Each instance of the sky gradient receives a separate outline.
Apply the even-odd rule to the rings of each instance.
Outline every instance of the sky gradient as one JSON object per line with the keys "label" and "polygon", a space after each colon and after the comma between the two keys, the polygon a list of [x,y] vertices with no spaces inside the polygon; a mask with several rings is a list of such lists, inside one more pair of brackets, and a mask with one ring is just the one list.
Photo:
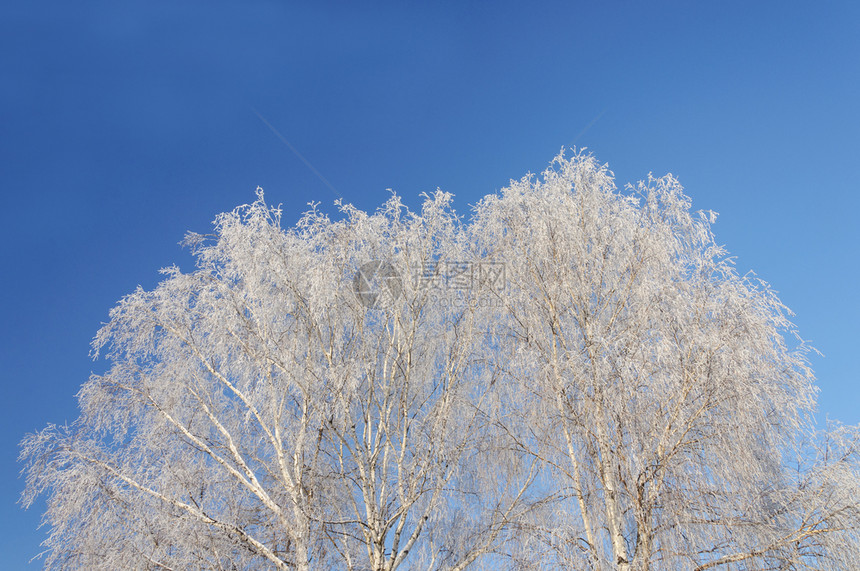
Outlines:
{"label": "sky gradient", "polygon": [[26,561],[39,552],[39,505],[25,513],[15,503],[24,483],[18,478],[17,445],[25,433],[77,418],[75,393],[91,372],[104,371],[106,363],[88,359],[89,342],[116,302],[139,284],[149,289],[159,282],[158,269],[175,263],[190,270],[193,259],[178,244],[186,231],[207,232],[217,214],[253,200],[256,186],[264,187],[268,203],[283,205],[285,225],[294,223],[312,200],[331,213],[339,196],[363,209],[376,209],[394,188],[411,207],[420,204],[419,194],[440,188],[455,193],[455,209],[467,216],[472,203],[530,172],[541,172],[562,146],[585,147],[615,172],[618,185],[672,172],[693,199],[693,208],[719,212],[714,234],[736,259],[740,273],[752,270],[772,285],[795,314],[800,333],[825,355],[812,357],[820,388],[820,416],[860,424],[860,365],[858,360],[860,213],[860,4],[854,2],[706,3],[611,1],[603,2],[439,2],[420,8],[375,1],[364,7],[334,2],[24,2],[0,6],[0,222],[2,266],[0,368],[5,396],[0,422],[0,541],[5,569],[41,568]]}

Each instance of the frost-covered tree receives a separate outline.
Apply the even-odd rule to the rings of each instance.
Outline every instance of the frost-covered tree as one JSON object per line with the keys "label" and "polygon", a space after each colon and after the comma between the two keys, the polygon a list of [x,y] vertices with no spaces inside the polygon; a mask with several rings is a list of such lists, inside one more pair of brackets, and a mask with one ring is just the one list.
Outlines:
{"label": "frost-covered tree", "polygon": [[857,430],[839,429],[827,437],[823,455],[808,448],[815,389],[806,354],[783,305],[763,281],[738,275],[710,231],[714,213],[690,213],[691,202],[671,175],[617,192],[611,173],[590,157],[579,155],[567,160],[559,155],[540,179],[528,176],[478,204],[470,232],[480,255],[506,263],[511,287],[502,298],[495,338],[504,346],[504,384],[519,421],[510,428],[520,448],[542,461],[555,502],[525,523],[532,532],[524,555],[566,569],[852,569],[860,567],[860,478]]}
{"label": "frost-covered tree", "polygon": [[[466,242],[447,193],[428,195],[420,214],[408,213],[394,196],[373,216],[342,205],[343,220],[334,223],[314,208],[290,231],[280,229],[279,211],[259,200],[217,218],[214,236],[189,235],[186,241],[198,258],[198,269],[187,275],[172,267],[155,291],[138,290],[121,301],[94,340],[95,354],[105,353],[113,365],[106,374],[94,376],[80,390],[81,417],[69,427],[50,427],[24,440],[24,454],[29,466],[25,503],[48,490],[48,567],[102,569],[137,568],[334,568],[391,570],[408,564],[425,568],[462,568],[498,547],[531,479],[515,470],[483,473],[493,462],[485,402],[495,373],[481,357],[480,316],[470,308],[443,304],[405,270],[431,267],[436,259],[464,259]],[[368,268],[380,270],[380,260],[394,272],[375,284]],[[366,292],[357,284],[381,289]]]}
{"label": "frost-covered tree", "polygon": [[479,202],[468,224],[454,214],[448,193],[426,195],[420,212],[409,212],[395,195],[372,215],[341,203],[336,221],[312,207],[293,228],[281,229],[279,210],[258,201],[217,217],[214,234],[187,236],[198,266],[189,274],[172,267],[154,291],[138,290],[121,301],[94,340],[94,353],[108,357],[110,368],[86,382],[78,395],[82,414],[71,426],[50,426],[22,442],[27,482],[23,504],[47,494],[46,567],[108,569],[620,569],[854,569],[860,565],[860,468],[855,427],[813,431],[814,380],[788,312],[764,282],[738,275],[711,233],[712,213],[691,214],[689,200],[671,175],[618,192],[609,171],[587,155],[559,156],[540,178],[530,176]]}

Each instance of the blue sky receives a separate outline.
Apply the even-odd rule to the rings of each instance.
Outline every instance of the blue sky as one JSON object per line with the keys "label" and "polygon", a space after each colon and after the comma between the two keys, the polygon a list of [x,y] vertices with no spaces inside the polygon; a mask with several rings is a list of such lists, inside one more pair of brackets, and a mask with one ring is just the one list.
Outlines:
{"label": "blue sky", "polygon": [[264,187],[268,202],[283,204],[285,223],[292,224],[311,200],[331,211],[336,194],[269,129],[261,115],[349,202],[374,210],[393,188],[414,206],[420,193],[440,187],[455,194],[459,211],[525,173],[541,171],[562,146],[585,146],[614,171],[620,184],[670,172],[680,179],[697,208],[720,212],[714,231],[744,272],[751,269],[774,286],[795,314],[801,334],[826,355],[812,360],[819,379],[821,415],[860,424],[858,262],[860,197],[860,4],[853,2],[648,2],[610,0],[606,2],[437,2],[425,8],[372,1],[369,6],[320,2],[9,2],[0,7],[0,225],[2,249],[0,373],[5,395],[0,416],[0,544],[5,568],[18,569],[39,551],[39,507],[24,513],[15,504],[24,482],[18,478],[17,444],[25,433],[77,417],[74,395],[90,373],[106,366],[88,359],[89,341],[118,299],[140,285],[151,289],[159,280],[157,269],[175,263],[188,269],[192,259],[177,244],[188,230],[206,232],[216,214],[253,200],[256,185]]}

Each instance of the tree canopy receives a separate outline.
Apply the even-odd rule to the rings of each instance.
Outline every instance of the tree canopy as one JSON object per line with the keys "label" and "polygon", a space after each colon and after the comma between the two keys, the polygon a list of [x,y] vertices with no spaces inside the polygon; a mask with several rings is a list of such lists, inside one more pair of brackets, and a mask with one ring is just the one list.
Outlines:
{"label": "tree canopy", "polygon": [[121,300],[93,341],[94,355],[108,358],[108,371],[91,377],[78,392],[81,416],[69,426],[49,426],[21,442],[27,480],[23,504],[47,495],[46,567],[101,569],[595,569],[854,569],[860,566],[860,467],[857,428],[834,425],[818,431],[813,420],[816,388],[805,345],[773,290],[755,276],[740,276],[712,233],[713,213],[697,211],[671,174],[619,190],[610,171],[589,155],[561,153],[541,176],[527,176],[477,203],[467,220],[455,214],[450,193],[426,194],[420,212],[410,212],[395,194],[373,214],[339,202],[335,221],[313,205],[294,227],[281,228],[281,211],[263,198],[217,217],[213,234],[186,236],[198,266],[187,274],[172,266],[154,291],[139,289]]}

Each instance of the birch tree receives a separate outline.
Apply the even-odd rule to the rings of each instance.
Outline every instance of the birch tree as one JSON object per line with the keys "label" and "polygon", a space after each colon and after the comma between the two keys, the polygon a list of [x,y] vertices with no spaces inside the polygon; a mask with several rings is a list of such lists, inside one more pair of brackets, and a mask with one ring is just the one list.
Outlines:
{"label": "birch tree", "polygon": [[712,234],[713,213],[692,211],[691,201],[671,175],[618,190],[607,167],[583,153],[557,157],[541,176],[527,176],[475,205],[466,222],[454,212],[450,193],[425,194],[420,211],[410,212],[395,194],[372,214],[338,202],[333,220],[314,204],[293,228],[281,228],[281,211],[266,204],[261,190],[255,202],[218,217],[212,234],[186,236],[198,266],[187,274],[172,266],[152,292],[139,289],[119,302],[93,342],[94,353],[111,363],[105,373],[91,376],[78,393],[81,416],[69,426],[49,426],[21,443],[27,481],[23,504],[47,496],[45,566],[60,569],[441,569],[854,569],[860,566],[860,433],[856,427],[814,427],[815,386],[808,351],[775,293],[754,275],[740,276]]}
{"label": "birch tree", "polygon": [[566,160],[561,154],[541,177],[526,177],[477,205],[472,232],[479,253],[506,262],[512,286],[499,313],[500,339],[511,358],[502,363],[512,388],[510,398],[522,402],[519,446],[541,460],[550,473],[555,504],[534,521],[531,547],[537,559],[553,558],[559,567],[590,569],[851,569],[859,564],[857,430],[841,429],[833,439],[840,452],[817,454],[801,443],[810,433],[815,390],[807,358],[808,347],[800,341],[783,305],[765,283],[752,276],[740,277],[709,229],[715,215],[709,212],[691,213],[691,202],[671,175],[617,192],[611,173],[591,157],[580,154]]}
{"label": "birch tree", "polygon": [[[448,194],[438,192],[427,197],[421,214],[408,213],[395,195],[374,215],[341,204],[344,220],[332,222],[314,207],[289,232],[280,229],[280,213],[262,200],[217,218],[214,236],[189,235],[186,242],[198,259],[198,269],[187,275],[172,267],[155,291],[138,290],[121,301],[94,340],[94,351],[114,363],[106,374],[93,376],[79,392],[81,417],[69,427],[50,427],[25,439],[23,454],[29,465],[25,504],[42,491],[48,491],[47,566],[61,568],[268,568],[289,569],[334,568],[395,570],[409,561],[424,568],[461,568],[497,548],[530,480],[527,473],[516,488],[516,469],[493,481],[513,482],[514,487],[482,493],[482,470],[493,463],[483,406],[493,374],[480,358],[480,317],[470,309],[442,304],[408,274],[410,270],[447,257],[462,259],[464,240]],[[383,287],[372,305],[352,288],[364,265],[380,259],[395,271],[397,291]],[[470,515],[457,518],[455,504]]]}

